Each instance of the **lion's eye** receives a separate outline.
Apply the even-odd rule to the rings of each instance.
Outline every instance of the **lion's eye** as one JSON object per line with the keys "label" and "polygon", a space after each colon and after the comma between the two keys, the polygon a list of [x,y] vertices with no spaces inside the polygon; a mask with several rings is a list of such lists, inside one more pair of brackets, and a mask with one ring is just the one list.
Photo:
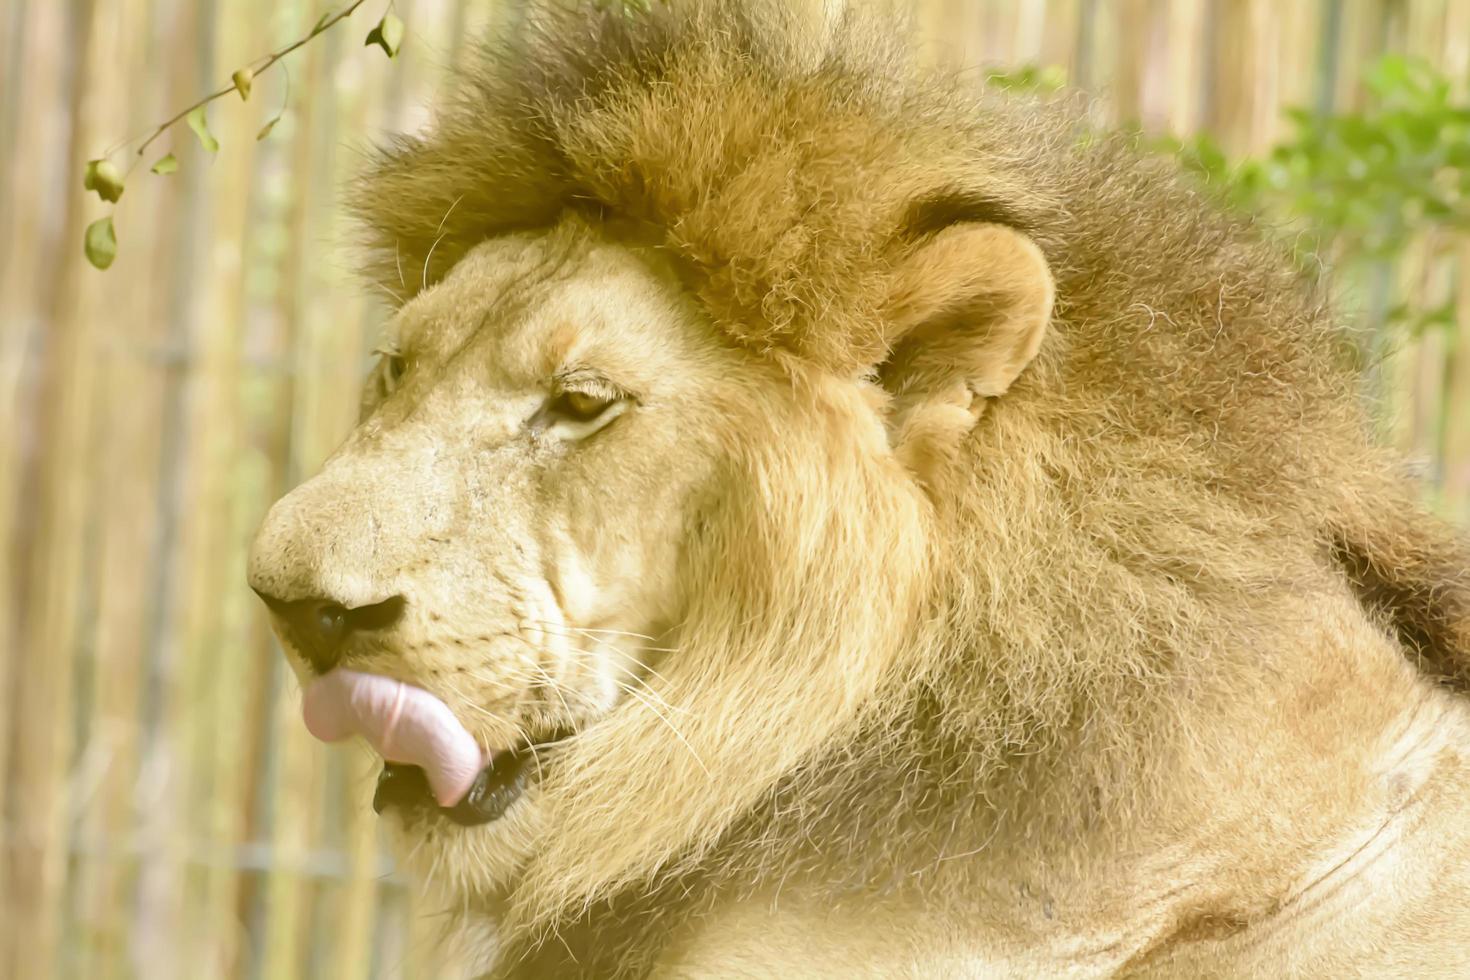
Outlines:
{"label": "lion's eye", "polygon": [[588,437],[610,423],[628,407],[630,399],[615,391],[594,391],[563,389],[552,394],[526,423],[533,433],[553,433],[563,439],[576,440]]}
{"label": "lion's eye", "polygon": [[379,358],[371,374],[373,385],[380,399],[384,399],[396,390],[408,368],[407,359],[394,348],[377,348],[374,352]]}
{"label": "lion's eye", "polygon": [[384,354],[384,364],[383,369],[385,379],[390,387],[397,387],[407,369],[407,360],[402,355],[394,353]]}
{"label": "lion's eye", "polygon": [[359,406],[359,421],[365,420],[396,391],[408,367],[406,358],[392,350],[381,348],[373,352],[377,355],[377,360],[370,370],[363,386]]}
{"label": "lion's eye", "polygon": [[579,391],[564,391],[553,398],[548,407],[550,415],[576,422],[591,422],[616,402],[616,398]]}

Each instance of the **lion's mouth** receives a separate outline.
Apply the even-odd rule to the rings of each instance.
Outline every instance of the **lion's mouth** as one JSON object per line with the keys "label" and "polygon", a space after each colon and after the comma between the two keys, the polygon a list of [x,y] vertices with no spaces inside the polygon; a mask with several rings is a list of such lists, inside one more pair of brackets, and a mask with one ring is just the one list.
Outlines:
{"label": "lion's mouth", "polygon": [[362,735],[386,761],[374,796],[374,809],[381,814],[390,805],[409,811],[437,812],[464,826],[481,825],[500,818],[524,791],[533,772],[541,770],[539,752],[571,736],[572,729],[558,729],[505,750],[486,752],[443,701],[427,691],[388,677],[337,668],[314,680],[304,691],[303,714],[309,732],[327,742]]}
{"label": "lion's mouth", "polygon": [[495,754],[490,763],[479,772],[464,797],[452,806],[439,806],[425,771],[417,765],[386,762],[379,776],[373,800],[373,809],[380,814],[391,806],[407,813],[438,814],[462,826],[479,826],[499,819],[522,794],[540,770],[539,752],[567,738],[573,733],[569,730],[559,730],[551,735]]}

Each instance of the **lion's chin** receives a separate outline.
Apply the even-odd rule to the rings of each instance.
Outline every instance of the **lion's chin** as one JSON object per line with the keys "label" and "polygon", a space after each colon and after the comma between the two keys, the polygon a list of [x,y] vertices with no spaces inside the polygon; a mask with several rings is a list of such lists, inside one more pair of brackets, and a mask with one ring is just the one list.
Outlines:
{"label": "lion's chin", "polygon": [[421,803],[387,806],[380,814],[381,830],[396,869],[431,914],[498,918],[509,895],[525,871],[527,865],[544,846],[548,816],[533,764],[525,775],[521,790],[498,819],[465,826],[451,819],[438,807]]}
{"label": "lion's chin", "polygon": [[538,754],[571,736],[572,730],[559,730],[544,738],[526,742],[512,749],[494,753],[489,764],[482,769],[463,798],[452,806],[439,806],[425,771],[419,766],[386,762],[380,774],[373,800],[373,809],[381,815],[389,807],[420,818],[442,817],[462,826],[479,826],[498,820],[522,796],[530,782],[539,777],[542,761]]}

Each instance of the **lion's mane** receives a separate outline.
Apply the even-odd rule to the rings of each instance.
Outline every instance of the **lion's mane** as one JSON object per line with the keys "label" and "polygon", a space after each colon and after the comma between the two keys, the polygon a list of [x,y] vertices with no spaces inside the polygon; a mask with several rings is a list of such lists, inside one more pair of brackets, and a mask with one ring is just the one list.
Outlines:
{"label": "lion's mane", "polygon": [[[371,237],[374,276],[394,292],[434,283],[480,239],[510,230],[551,226],[569,211],[670,254],[713,325],[807,390],[810,418],[782,418],[769,406],[747,405],[729,466],[748,499],[700,515],[687,574],[697,589],[664,696],[690,709],[685,747],[652,722],[606,726],[544,786],[557,805],[501,924],[512,964],[549,975],[573,962],[593,976],[642,969],[672,915],[694,915],[715,891],[794,877],[844,890],[964,888],[961,861],[1008,826],[1047,828],[1124,818],[1158,773],[1149,748],[1185,722],[1178,704],[1269,679],[1273,648],[1251,640],[1279,614],[1279,596],[1350,585],[1431,671],[1463,683],[1470,675],[1470,590],[1463,553],[1447,531],[1419,516],[1411,492],[1367,434],[1350,350],[1321,295],[1251,226],[1125,138],[1088,132],[1075,111],[988,98],[971,79],[915,67],[891,26],[854,16],[817,27],[777,6],[671,0],[647,13],[537,7],[515,39],[492,44],[449,96],[429,134],[384,148],[354,195]],[[851,451],[873,435],[841,424],[845,386],[883,362],[893,240],[965,219],[1020,227],[1042,248],[1056,281],[1056,311],[1038,359],[980,420],[954,466],[924,494],[894,495],[878,450]],[[831,451],[807,457],[783,446],[782,431],[819,424]]]}

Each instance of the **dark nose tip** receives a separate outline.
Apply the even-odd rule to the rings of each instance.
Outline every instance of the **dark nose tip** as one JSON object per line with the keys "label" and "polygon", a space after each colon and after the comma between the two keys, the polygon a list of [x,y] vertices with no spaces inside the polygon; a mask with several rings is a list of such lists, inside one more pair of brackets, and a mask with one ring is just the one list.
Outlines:
{"label": "dark nose tip", "polygon": [[319,674],[331,670],[339,661],[348,638],[353,634],[389,628],[401,618],[406,602],[403,596],[396,596],[379,603],[349,608],[330,600],[317,598],[286,601],[256,590],[266,604],[280,619],[293,645],[298,648]]}

